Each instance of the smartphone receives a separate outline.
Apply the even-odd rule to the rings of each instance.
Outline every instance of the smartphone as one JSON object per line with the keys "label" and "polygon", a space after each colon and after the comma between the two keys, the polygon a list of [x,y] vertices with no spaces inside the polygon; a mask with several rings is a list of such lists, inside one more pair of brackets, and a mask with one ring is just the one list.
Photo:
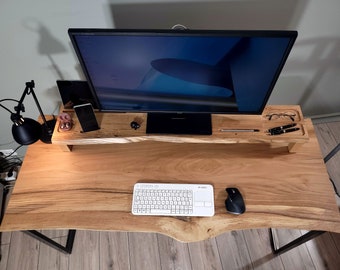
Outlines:
{"label": "smartphone", "polygon": [[87,132],[100,129],[92,106],[90,102],[85,104],[77,105],[73,107],[78,119],[81,126],[83,132]]}
{"label": "smartphone", "polygon": [[76,105],[91,103],[94,109],[98,108],[95,103],[94,99],[88,84],[87,81],[78,81],[72,80],[74,81],[57,80],[56,82],[58,87],[61,98],[65,109],[71,109]]}

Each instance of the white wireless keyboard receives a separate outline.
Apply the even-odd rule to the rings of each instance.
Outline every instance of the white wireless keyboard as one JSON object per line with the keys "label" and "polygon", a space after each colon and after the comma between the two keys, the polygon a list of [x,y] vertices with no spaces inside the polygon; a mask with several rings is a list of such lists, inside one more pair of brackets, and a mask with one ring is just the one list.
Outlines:
{"label": "white wireless keyboard", "polygon": [[214,194],[212,185],[206,184],[174,184],[152,183],[136,183],[134,186],[132,206],[132,214],[137,215],[147,215],[170,216],[214,216]]}

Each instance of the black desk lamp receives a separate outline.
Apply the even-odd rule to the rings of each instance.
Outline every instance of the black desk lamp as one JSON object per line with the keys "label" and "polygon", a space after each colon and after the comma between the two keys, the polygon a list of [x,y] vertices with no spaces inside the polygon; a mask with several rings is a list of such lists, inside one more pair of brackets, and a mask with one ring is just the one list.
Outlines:
{"label": "black desk lamp", "polygon": [[[18,105],[14,107],[15,113],[10,110],[4,106],[0,104],[1,108],[2,107],[11,113],[11,120],[13,121],[12,132],[14,140],[19,144],[24,145],[28,145],[33,143],[40,139],[43,143],[51,143],[51,139],[56,121],[56,119],[54,119],[47,121],[43,113],[37,98],[33,89],[35,86],[33,79],[31,82],[26,82],[26,87],[22,95],[20,100],[18,101]],[[40,124],[40,123],[30,118],[22,117],[20,112],[26,112],[23,103],[25,97],[31,93],[33,97],[40,114],[44,124]]]}

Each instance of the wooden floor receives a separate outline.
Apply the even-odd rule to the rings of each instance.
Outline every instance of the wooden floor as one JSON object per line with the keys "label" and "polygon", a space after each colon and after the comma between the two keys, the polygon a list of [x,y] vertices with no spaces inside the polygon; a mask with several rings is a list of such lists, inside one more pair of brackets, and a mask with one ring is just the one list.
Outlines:
{"label": "wooden floor", "polygon": [[[0,270],[50,270],[54,269],[83,270],[130,269],[134,270],[173,269],[192,269],[196,270],[225,269],[334,269],[340,269],[340,234],[326,233],[280,256],[273,256],[270,247],[268,229],[255,229],[254,230],[236,231],[225,233],[213,239],[196,243],[185,244],[159,234],[141,233],[82,231],[77,231],[72,255],[65,255],[53,249],[21,232],[3,233],[2,237]],[[316,132],[320,142],[324,157],[340,142],[340,122],[316,124]],[[336,164],[340,164],[340,152],[327,163],[328,172],[340,191],[340,174]],[[300,235],[305,232],[295,230],[276,230],[281,244]],[[44,233],[62,243],[66,240],[67,231],[45,231]]]}

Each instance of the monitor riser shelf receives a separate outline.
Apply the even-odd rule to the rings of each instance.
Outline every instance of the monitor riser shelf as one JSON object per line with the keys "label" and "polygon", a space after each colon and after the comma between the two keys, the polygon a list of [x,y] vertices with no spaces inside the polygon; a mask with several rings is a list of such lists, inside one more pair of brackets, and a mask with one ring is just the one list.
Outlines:
{"label": "monitor riser shelf", "polygon": [[[308,141],[309,137],[307,131],[304,127],[305,120],[303,117],[300,106],[296,105],[291,106],[277,105],[273,106],[267,106],[264,110],[262,115],[234,115],[212,114],[212,135],[164,135],[146,134],[146,113],[108,113],[96,112],[96,117],[101,129],[94,131],[83,133],[75,113],[71,110],[66,110],[62,109],[61,112],[66,112],[71,115],[73,122],[73,126],[71,130],[62,132],[59,128],[59,119],[57,123],[52,138],[52,143],[58,145],[65,151],[71,151],[74,145],[89,145],[104,144],[127,143],[136,143],[146,141],[153,141],[175,143],[211,143],[218,144],[253,143],[261,143],[273,145],[286,146],[289,152],[293,152],[298,151],[299,147]],[[268,135],[267,129],[292,123],[288,116],[269,121],[267,115],[273,113],[282,114],[286,113],[295,114],[295,122],[300,129],[299,131],[274,136]],[[222,132],[221,129],[226,129],[230,130],[235,129],[258,129],[260,132]],[[131,128],[130,124],[133,120],[140,124],[140,128],[136,129]]]}

